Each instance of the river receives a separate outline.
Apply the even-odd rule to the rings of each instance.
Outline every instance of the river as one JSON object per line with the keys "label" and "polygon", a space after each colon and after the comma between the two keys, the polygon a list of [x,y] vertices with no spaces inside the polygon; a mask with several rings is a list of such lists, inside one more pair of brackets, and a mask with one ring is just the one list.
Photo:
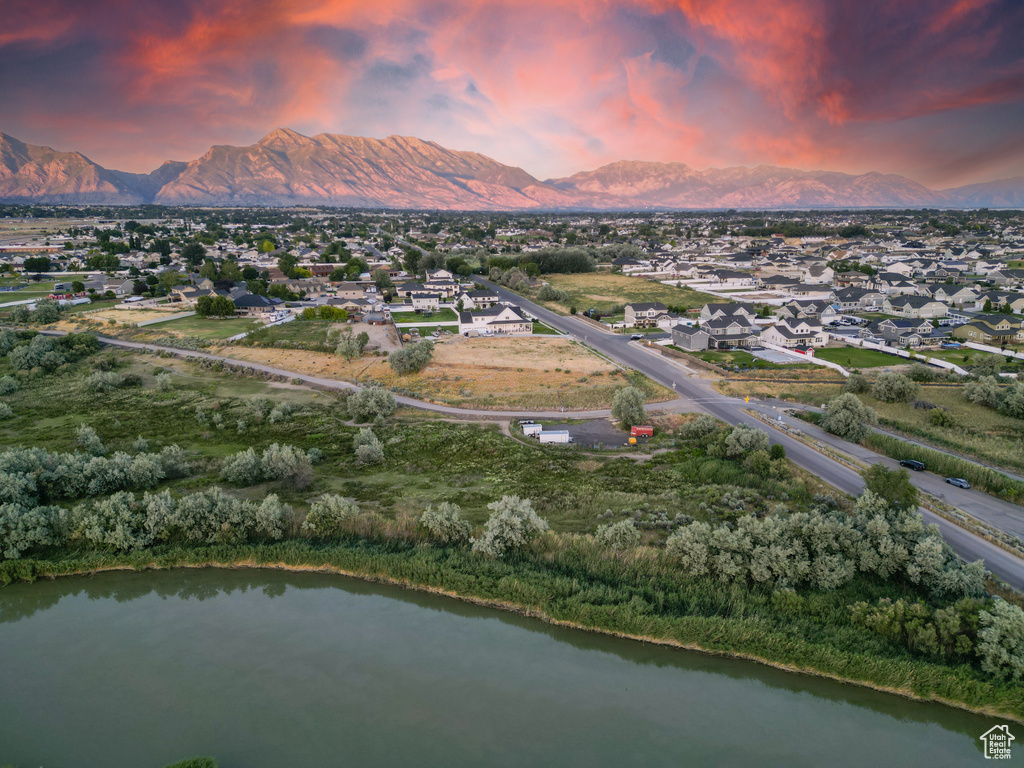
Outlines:
{"label": "river", "polygon": [[786,766],[960,766],[985,764],[979,737],[998,720],[746,662],[553,627],[536,620],[439,597],[330,575],[243,570],[176,570],[140,573],[112,573],[7,586],[0,593],[0,764],[49,768],[157,768],[189,756],[214,755],[222,768],[349,766]]}

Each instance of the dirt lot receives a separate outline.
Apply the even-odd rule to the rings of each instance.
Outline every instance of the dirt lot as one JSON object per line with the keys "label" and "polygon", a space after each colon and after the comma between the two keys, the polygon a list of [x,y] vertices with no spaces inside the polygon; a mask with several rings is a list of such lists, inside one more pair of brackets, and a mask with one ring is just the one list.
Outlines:
{"label": "dirt lot", "polygon": [[386,352],[401,348],[395,336],[395,332],[391,326],[372,325],[367,323],[354,323],[347,326],[344,325],[334,326],[342,328],[346,327],[351,328],[353,334],[357,336],[362,332],[366,332],[369,336],[370,340],[367,346],[368,351],[379,349]]}
{"label": "dirt lot", "polygon": [[[474,408],[510,409],[558,408],[585,409],[609,407],[615,390],[626,383],[626,376],[620,369],[582,347],[562,338],[456,339],[436,345],[433,361],[420,373],[403,376],[395,375],[384,357],[366,357],[349,362],[331,355],[290,350],[226,346],[222,353],[234,358],[264,363],[316,376],[361,382],[376,381],[409,395],[431,401]],[[673,399],[670,391],[653,385],[657,389],[651,401]]]}

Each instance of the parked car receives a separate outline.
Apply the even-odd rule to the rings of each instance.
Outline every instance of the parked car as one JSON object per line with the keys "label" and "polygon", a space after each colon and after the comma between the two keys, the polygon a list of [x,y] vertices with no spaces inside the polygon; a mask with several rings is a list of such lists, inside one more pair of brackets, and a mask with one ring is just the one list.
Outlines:
{"label": "parked car", "polygon": [[640,340],[644,339],[644,335],[639,333],[635,333],[630,336],[631,341],[632,340]]}
{"label": "parked car", "polygon": [[947,477],[945,482],[959,488],[966,489],[970,489],[972,485],[962,478]]}
{"label": "parked car", "polygon": [[905,467],[912,470],[917,471],[922,471],[926,469],[926,465],[922,462],[917,460],[901,460],[899,463],[901,467]]}

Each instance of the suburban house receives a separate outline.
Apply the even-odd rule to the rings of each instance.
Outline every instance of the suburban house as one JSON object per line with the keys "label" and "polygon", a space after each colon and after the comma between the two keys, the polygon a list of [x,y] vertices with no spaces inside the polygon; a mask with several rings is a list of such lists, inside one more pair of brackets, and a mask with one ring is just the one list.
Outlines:
{"label": "suburban house", "polygon": [[449,279],[428,279],[423,285],[424,291],[434,293],[445,298],[454,298],[461,288],[457,282]]}
{"label": "suburban house", "polygon": [[705,323],[712,320],[728,318],[735,318],[744,320],[752,327],[755,323],[756,313],[751,304],[741,303],[709,303],[702,307],[699,317],[700,322]]}
{"label": "suburban house", "polygon": [[820,323],[802,319],[798,320],[783,320],[764,329],[761,334],[761,341],[785,348],[808,347],[817,347],[824,346],[828,341],[828,334],[824,332]]}
{"label": "suburban house", "polygon": [[436,311],[440,309],[440,301],[436,293],[413,293],[411,296],[411,302],[414,310],[423,310]]}
{"label": "suburban house", "polygon": [[473,310],[489,308],[499,303],[500,299],[498,295],[495,291],[487,289],[477,290],[464,291],[457,297],[457,301],[461,301],[463,310]]}
{"label": "suburban house", "polygon": [[920,346],[924,341],[932,336],[934,329],[930,321],[917,319],[900,319],[886,318],[861,329],[860,335],[864,337],[873,336],[879,337],[891,344],[898,344],[904,346]]}
{"label": "suburban house", "polygon": [[267,297],[251,293],[248,293],[235,299],[234,302],[236,309],[236,313],[244,317],[254,317],[259,318],[275,312],[281,308],[283,303],[280,299]]}
{"label": "suburban house", "polygon": [[840,314],[832,304],[826,301],[816,300],[795,300],[778,309],[777,316],[780,320],[791,319],[815,319],[824,324],[829,324],[835,321]]}
{"label": "suburban house", "polygon": [[731,318],[714,319],[701,324],[700,328],[710,334],[709,346],[720,348],[745,347],[756,346],[759,338],[756,327],[753,327],[742,315]]}
{"label": "suburban house", "polygon": [[984,344],[995,344],[1016,343],[1024,341],[1024,331],[1020,318],[998,315],[986,315],[974,319],[972,322],[954,328],[951,333],[953,337]]}
{"label": "suburban house", "polygon": [[841,311],[846,312],[880,309],[886,296],[875,290],[850,287],[836,291],[836,300],[840,305]]}
{"label": "suburban house", "polygon": [[335,285],[334,294],[336,297],[350,299],[359,299],[364,297],[364,288],[356,282],[342,282]]}
{"label": "suburban house", "polygon": [[449,282],[453,281],[455,277],[454,273],[446,269],[435,269],[433,270],[427,270],[425,274],[427,282]]}
{"label": "suburban house", "polygon": [[692,351],[702,351],[708,349],[711,336],[701,328],[679,324],[671,327],[671,336],[673,345],[685,350]]}
{"label": "suburban house", "polygon": [[666,306],[658,301],[652,303],[643,303],[627,304],[625,307],[625,323],[627,327],[638,327],[643,328],[657,326],[659,316],[668,314],[668,310]]}
{"label": "suburban house", "polygon": [[464,336],[477,335],[528,335],[533,333],[532,321],[526,318],[517,307],[506,305],[499,305],[488,308],[472,311],[459,312],[459,334]]}
{"label": "suburban house", "polygon": [[953,305],[957,305],[962,306],[966,304],[974,304],[979,293],[973,288],[967,286],[939,284],[933,287],[929,291],[934,299]]}
{"label": "suburban house", "polygon": [[749,273],[735,270],[719,269],[711,272],[708,279],[716,288],[753,288],[755,284],[755,279],[753,275]]}
{"label": "suburban house", "polygon": [[901,317],[914,318],[936,318],[946,316],[949,307],[941,301],[924,296],[906,295],[886,297],[881,310],[887,314],[893,314]]}
{"label": "suburban house", "polygon": [[851,287],[866,288],[870,282],[870,276],[860,271],[847,271],[835,275],[832,285],[838,288],[846,288]]}

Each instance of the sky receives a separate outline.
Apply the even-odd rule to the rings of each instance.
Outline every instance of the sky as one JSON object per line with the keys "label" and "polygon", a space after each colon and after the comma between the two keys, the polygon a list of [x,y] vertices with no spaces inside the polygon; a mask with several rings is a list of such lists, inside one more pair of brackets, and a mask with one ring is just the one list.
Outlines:
{"label": "sky", "polygon": [[412,135],[453,149],[478,151],[543,179],[564,176],[619,160],[681,162],[696,168],[767,164],[809,169],[905,174],[935,189],[1024,174],[1024,1],[1004,0],[465,0],[4,0],[0,34],[0,130],[29,143],[82,152],[105,167],[147,173],[165,160],[193,160],[214,144],[248,145],[279,126],[310,135],[322,132],[365,136]]}

